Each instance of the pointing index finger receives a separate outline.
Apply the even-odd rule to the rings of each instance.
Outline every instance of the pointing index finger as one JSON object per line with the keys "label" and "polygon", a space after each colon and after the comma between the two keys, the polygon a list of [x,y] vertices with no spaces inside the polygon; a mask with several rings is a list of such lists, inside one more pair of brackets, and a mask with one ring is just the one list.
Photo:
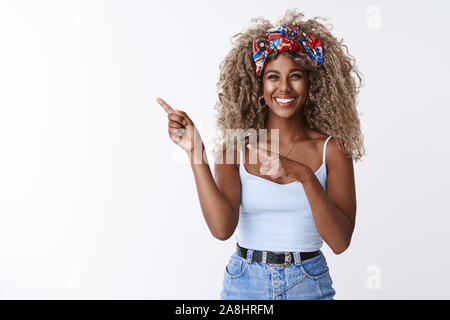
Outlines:
{"label": "pointing index finger", "polygon": [[156,99],[156,100],[164,109],[167,113],[171,113],[175,112],[174,109],[169,106],[163,99],[159,98]]}

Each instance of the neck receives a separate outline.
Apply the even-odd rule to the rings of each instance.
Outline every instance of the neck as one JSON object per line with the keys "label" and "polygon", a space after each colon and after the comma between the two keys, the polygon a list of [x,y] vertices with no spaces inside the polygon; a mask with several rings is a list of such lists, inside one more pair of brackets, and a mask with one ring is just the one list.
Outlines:
{"label": "neck", "polygon": [[289,118],[284,118],[280,117],[269,111],[266,125],[267,131],[267,136],[268,142],[270,142],[271,132],[272,129],[279,129],[279,143],[280,147],[288,146],[293,143],[299,140],[307,139],[307,133],[308,129],[301,116],[300,112],[298,112],[293,116]]}

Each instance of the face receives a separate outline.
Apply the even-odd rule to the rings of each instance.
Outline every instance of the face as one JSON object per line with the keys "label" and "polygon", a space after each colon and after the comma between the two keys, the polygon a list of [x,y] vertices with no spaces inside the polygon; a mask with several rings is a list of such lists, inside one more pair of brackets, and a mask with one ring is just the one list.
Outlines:
{"label": "face", "polygon": [[273,113],[280,117],[288,118],[298,112],[305,101],[307,96],[307,75],[306,70],[289,57],[280,53],[276,59],[268,62],[265,66],[262,80],[263,84],[264,100]]}

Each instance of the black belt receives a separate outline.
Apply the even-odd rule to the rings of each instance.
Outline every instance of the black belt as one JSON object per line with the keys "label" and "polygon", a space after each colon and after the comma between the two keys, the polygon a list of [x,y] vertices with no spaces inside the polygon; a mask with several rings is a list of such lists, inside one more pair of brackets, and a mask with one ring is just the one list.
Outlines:
{"label": "black belt", "polygon": [[[274,253],[276,252],[267,251],[253,250],[252,261],[260,262],[268,264],[281,265],[287,266],[294,261],[293,252]],[[301,260],[304,261],[310,259],[319,255],[319,251],[312,252],[301,252],[300,255]],[[240,256],[246,259],[247,257],[247,253],[248,249],[241,247],[237,243],[236,253]]]}

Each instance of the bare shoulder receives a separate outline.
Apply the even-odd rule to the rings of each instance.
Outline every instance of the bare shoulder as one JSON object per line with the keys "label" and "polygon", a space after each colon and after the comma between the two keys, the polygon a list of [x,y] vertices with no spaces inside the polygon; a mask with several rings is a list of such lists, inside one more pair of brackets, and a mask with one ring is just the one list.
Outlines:
{"label": "bare shoulder", "polygon": [[353,169],[353,161],[351,157],[346,156],[344,152],[340,149],[338,143],[333,136],[328,142],[327,146],[326,157],[326,162],[328,170],[333,170],[335,167],[341,170],[346,169]]}
{"label": "bare shoulder", "polygon": [[[325,159],[327,168],[340,167],[341,169],[345,167],[349,168],[353,163],[351,158],[347,157],[343,151],[339,147],[337,140],[333,137],[328,140],[326,148],[326,155]],[[329,136],[314,130],[308,130],[309,139],[314,142],[317,152],[321,154],[326,140]]]}
{"label": "bare shoulder", "polygon": [[307,133],[309,141],[316,151],[320,154],[322,154],[324,143],[328,136],[317,131],[310,129],[309,129]]}
{"label": "bare shoulder", "polygon": [[317,140],[326,139],[327,137],[328,136],[312,129],[308,129],[307,134],[309,139],[312,140]]}

